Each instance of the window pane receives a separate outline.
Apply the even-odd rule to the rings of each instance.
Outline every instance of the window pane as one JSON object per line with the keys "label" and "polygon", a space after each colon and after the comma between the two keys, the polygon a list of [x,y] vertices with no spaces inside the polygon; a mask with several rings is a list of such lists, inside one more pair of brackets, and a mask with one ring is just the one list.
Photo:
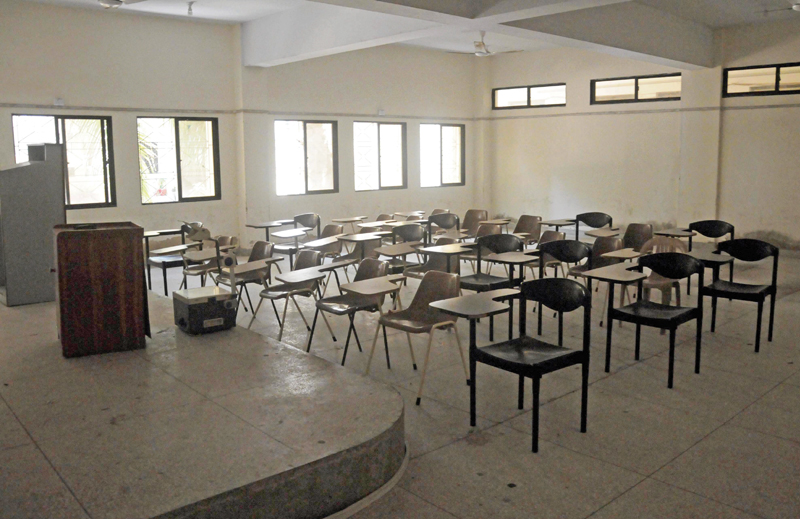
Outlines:
{"label": "window pane", "polygon": [[379,178],[378,157],[379,153],[378,142],[378,123],[371,123],[355,122],[353,126],[354,128],[354,159],[355,191],[376,190],[379,188]]}
{"label": "window pane", "polygon": [[402,132],[403,126],[399,124],[380,124],[380,153],[381,175],[380,181],[381,187],[403,187],[403,145]]}
{"label": "window pane", "polygon": [[595,101],[599,102],[608,101],[631,100],[635,99],[635,79],[625,79],[619,80],[599,81],[595,82]]}
{"label": "window pane", "polygon": [[13,115],[12,121],[16,163],[28,162],[28,144],[57,143],[55,118],[51,116],[41,116]]}
{"label": "window pane", "polygon": [[308,163],[308,191],[322,191],[334,189],[333,137],[333,125],[329,123],[306,123]]}
{"label": "window pane", "polygon": [[727,93],[742,93],[757,92],[774,91],[777,71],[776,67],[763,68],[739,70],[729,70],[727,81]]}
{"label": "window pane", "polygon": [[681,76],[672,76],[668,77],[644,78],[639,79],[639,86],[638,99],[680,98],[681,94]]}
{"label": "window pane", "polygon": [[566,85],[554,85],[556,86],[538,87],[530,88],[530,105],[533,106],[560,105],[566,104]]}
{"label": "window pane", "polygon": [[525,106],[528,104],[527,89],[523,87],[521,88],[513,88],[497,90],[495,92],[495,107],[500,108],[506,107]]}
{"label": "window pane", "polygon": [[429,187],[441,185],[441,144],[440,125],[436,124],[420,124],[420,183],[421,187]]}
{"label": "window pane", "polygon": [[175,121],[171,118],[138,118],[139,161],[141,182],[142,204],[173,202],[178,201],[177,176],[177,165],[175,139]]}
{"label": "window pane", "polygon": [[278,195],[305,194],[305,165],[303,125],[302,121],[275,121],[274,125],[275,135],[276,179],[276,190]]}
{"label": "window pane", "polygon": [[442,126],[442,184],[446,184],[461,183],[461,127],[449,126]]}
{"label": "window pane", "polygon": [[215,168],[213,144],[213,126],[211,121],[178,121],[179,134],[182,198],[211,197],[215,196]]}
{"label": "window pane", "polygon": [[779,89],[783,91],[800,90],[800,66],[795,66],[791,67],[782,67],[780,70],[780,82]]}
{"label": "window pane", "polygon": [[69,201],[70,205],[107,203],[107,199],[105,159],[103,153],[103,128],[102,121],[97,119],[64,119],[68,177]]}

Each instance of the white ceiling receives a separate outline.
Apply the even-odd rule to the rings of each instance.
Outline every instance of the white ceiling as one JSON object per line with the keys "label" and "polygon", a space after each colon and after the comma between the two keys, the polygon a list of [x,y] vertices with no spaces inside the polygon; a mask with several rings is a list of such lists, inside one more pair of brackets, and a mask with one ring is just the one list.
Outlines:
{"label": "white ceiling", "polygon": [[[222,0],[198,0],[192,5],[193,17],[187,16],[187,0],[146,0],[118,8],[119,12],[175,17],[194,20],[243,24],[243,58],[247,65],[268,66],[390,43],[400,43],[451,52],[471,53],[481,30],[486,31],[485,42],[492,52],[529,51],[560,46],[580,47],[689,68],[710,66],[713,58],[713,30],[729,26],[800,18],[800,12],[791,11],[792,0]],[[88,9],[102,9],[97,0],[28,0]],[[658,40],[660,47],[654,49],[653,40]],[[782,11],[763,13],[772,9],[787,9]]]}

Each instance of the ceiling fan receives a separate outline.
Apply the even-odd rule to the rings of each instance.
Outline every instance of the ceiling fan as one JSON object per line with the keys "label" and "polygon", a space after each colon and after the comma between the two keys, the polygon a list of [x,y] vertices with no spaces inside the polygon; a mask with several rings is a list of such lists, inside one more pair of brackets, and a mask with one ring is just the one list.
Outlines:
{"label": "ceiling fan", "polygon": [[792,5],[788,7],[775,9],[767,9],[765,8],[762,12],[765,17],[770,13],[775,12],[788,11],[792,10],[795,11],[800,12],[800,2],[792,2]]}
{"label": "ceiling fan", "polygon": [[122,6],[141,2],[146,0],[98,0],[98,3],[105,8],[118,8]]}
{"label": "ceiling fan", "polygon": [[480,31],[480,40],[473,42],[474,46],[474,50],[471,52],[452,52],[450,53],[463,54],[472,54],[476,56],[481,57],[491,56],[497,54],[520,52],[519,50],[515,50],[496,52],[491,51],[486,44],[484,40],[485,35],[485,31]]}

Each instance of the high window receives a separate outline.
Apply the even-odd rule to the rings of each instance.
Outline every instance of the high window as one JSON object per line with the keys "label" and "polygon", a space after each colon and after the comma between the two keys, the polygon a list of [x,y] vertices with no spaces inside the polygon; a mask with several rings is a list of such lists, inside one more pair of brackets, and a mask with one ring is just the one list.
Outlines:
{"label": "high window", "polygon": [[729,97],[775,95],[800,94],[800,62],[776,65],[732,68],[724,69],[723,74],[723,97]]}
{"label": "high window", "polygon": [[139,117],[137,121],[140,177],[141,183],[141,199],[143,204],[217,200],[221,198],[219,157],[218,120],[214,118],[183,118]]}
{"label": "high window", "polygon": [[454,185],[464,185],[464,160],[465,126],[448,124],[420,124],[420,187],[432,187]]}
{"label": "high window", "polygon": [[591,104],[602,104],[662,101],[681,100],[681,73],[646,76],[591,80]]}
{"label": "high window", "polygon": [[111,121],[110,117],[56,116],[45,115],[12,115],[12,126],[16,163],[28,162],[28,144],[54,143],[65,144],[67,165],[67,177],[65,181],[65,200],[68,209],[80,209],[102,207],[111,207],[116,206]]}
{"label": "high window", "polygon": [[353,122],[354,144],[354,161],[355,191],[406,188],[406,125],[401,123]]}
{"label": "high window", "polygon": [[493,109],[506,109],[525,108],[549,106],[566,106],[566,83],[559,83],[557,84],[539,85],[518,87],[500,88],[494,89],[492,93]]}
{"label": "high window", "polygon": [[333,121],[276,120],[274,124],[275,144],[276,191],[279,196],[318,193],[338,193],[337,123]]}

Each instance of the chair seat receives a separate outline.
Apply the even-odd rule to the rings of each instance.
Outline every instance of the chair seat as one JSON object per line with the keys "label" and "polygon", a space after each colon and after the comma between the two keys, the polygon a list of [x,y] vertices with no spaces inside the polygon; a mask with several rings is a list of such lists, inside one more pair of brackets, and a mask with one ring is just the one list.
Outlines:
{"label": "chair seat", "polygon": [[301,248],[292,244],[278,244],[273,247],[273,251],[283,254],[287,254],[291,253],[293,254],[297,253]]}
{"label": "chair seat", "polygon": [[435,310],[431,309],[423,314],[406,309],[396,312],[384,314],[379,320],[379,324],[397,329],[410,333],[430,333],[434,325],[443,322],[456,320],[456,318]]}
{"label": "chair seat", "polygon": [[320,310],[337,315],[345,315],[363,310],[372,311],[378,311],[377,302],[366,297],[362,295],[351,293],[326,298],[316,302],[316,307]]}
{"label": "chair seat", "polygon": [[179,255],[165,255],[163,256],[153,256],[148,258],[148,263],[151,265],[156,266],[160,268],[167,268],[184,267],[183,257]]}
{"label": "chair seat", "polygon": [[772,285],[757,285],[738,283],[721,280],[718,280],[703,288],[703,296],[716,296],[742,300],[755,301],[764,300],[768,294],[772,292]]}
{"label": "chair seat", "polygon": [[189,276],[193,276],[206,275],[211,272],[215,272],[216,273],[219,269],[217,264],[210,265],[208,264],[198,264],[196,265],[191,265],[188,267],[183,269],[183,274]]}
{"label": "chair seat", "polygon": [[263,298],[272,299],[281,299],[287,297],[291,291],[299,295],[309,296],[313,294],[313,285],[309,286],[309,283],[284,283],[286,284],[275,285],[260,292],[260,296]]}
{"label": "chair seat", "polygon": [[[409,277],[417,279],[422,279],[427,272],[441,270],[424,264],[422,265],[417,265],[404,268],[403,274]],[[444,271],[443,269],[440,271]]]}
{"label": "chair seat", "polygon": [[582,277],[584,272],[590,270],[589,263],[582,263],[584,264],[579,264],[569,268],[568,275],[574,276],[578,276]]}
{"label": "chair seat", "polygon": [[461,288],[467,290],[473,290],[478,292],[498,289],[503,288],[510,288],[511,284],[507,277],[494,276],[482,273],[461,277]]}
{"label": "chair seat", "polygon": [[623,321],[632,322],[636,322],[646,326],[663,327],[672,328],[696,318],[699,314],[698,308],[692,307],[671,306],[643,300],[620,308],[612,310],[612,318]]}
{"label": "chair seat", "polygon": [[479,348],[475,352],[476,361],[519,374],[544,374],[583,362],[584,351],[560,347],[528,336],[524,336],[519,338]]}

